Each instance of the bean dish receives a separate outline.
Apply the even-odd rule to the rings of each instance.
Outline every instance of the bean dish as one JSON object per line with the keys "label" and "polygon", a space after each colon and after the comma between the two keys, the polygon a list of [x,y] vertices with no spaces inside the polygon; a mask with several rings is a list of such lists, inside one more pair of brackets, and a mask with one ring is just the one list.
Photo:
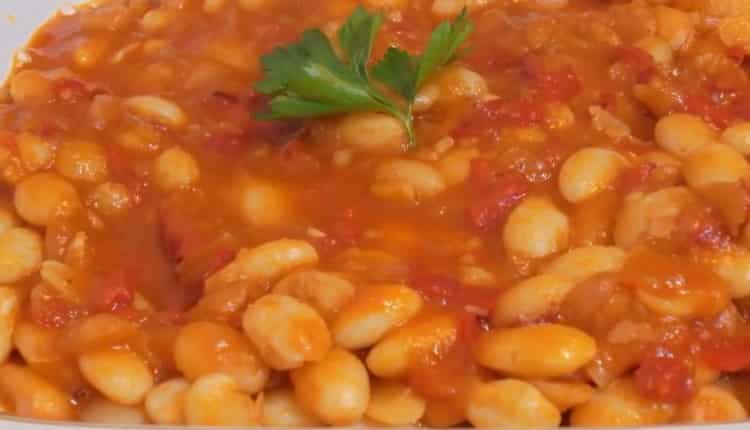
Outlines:
{"label": "bean dish", "polygon": [[0,94],[0,413],[18,417],[109,424],[302,427],[341,426],[509,427],[634,426],[747,420],[750,397],[750,66],[750,0],[99,0],[60,12],[40,28],[20,54]]}

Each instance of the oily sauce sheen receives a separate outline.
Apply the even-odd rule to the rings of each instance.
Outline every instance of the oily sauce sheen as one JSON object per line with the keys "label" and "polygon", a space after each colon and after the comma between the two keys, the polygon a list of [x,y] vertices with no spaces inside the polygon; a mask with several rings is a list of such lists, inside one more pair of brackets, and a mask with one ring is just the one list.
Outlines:
{"label": "oily sauce sheen", "polygon": [[[465,0],[101,0],[54,18],[34,34],[0,96],[0,411],[25,418],[125,424],[315,426],[327,425],[524,427],[648,425],[746,420],[750,399],[750,181],[750,75],[750,3],[740,0]],[[418,56],[437,24],[454,19],[466,5],[474,31],[456,59],[429,77],[413,103],[417,145],[409,150],[403,125],[386,114],[364,111],[308,120],[262,121],[253,115],[267,108],[268,98],[252,89],[265,75],[259,58],[298,39],[305,29],[318,28],[331,39],[359,4],[385,17],[371,57],[379,60],[391,45]]]}

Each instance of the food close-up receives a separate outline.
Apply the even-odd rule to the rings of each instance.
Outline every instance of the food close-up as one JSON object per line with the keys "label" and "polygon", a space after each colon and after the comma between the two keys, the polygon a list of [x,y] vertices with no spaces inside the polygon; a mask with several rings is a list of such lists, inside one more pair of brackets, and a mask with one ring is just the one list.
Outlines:
{"label": "food close-up", "polygon": [[746,422],[750,408],[750,25],[750,0],[97,0],[58,11],[19,49],[0,93],[0,413],[11,419],[138,425],[269,427],[421,427],[538,428]]}

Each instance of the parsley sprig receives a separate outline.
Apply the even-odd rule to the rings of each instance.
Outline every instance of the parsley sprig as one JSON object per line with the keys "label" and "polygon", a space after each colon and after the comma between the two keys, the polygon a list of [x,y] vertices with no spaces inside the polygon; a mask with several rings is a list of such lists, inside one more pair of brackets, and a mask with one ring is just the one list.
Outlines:
{"label": "parsley sprig", "polygon": [[[381,60],[368,68],[375,38],[384,20],[381,13],[373,14],[360,6],[349,17],[337,34],[344,60],[339,58],[327,36],[319,28],[305,31],[298,42],[277,48],[260,59],[265,71],[264,79],[256,84],[256,91],[271,96],[267,111],[257,114],[257,118],[272,120],[309,118],[351,112],[373,111],[387,113],[398,119],[406,129],[409,147],[416,145],[412,107],[419,89],[431,74],[455,58],[461,46],[474,29],[465,10],[452,22],[444,22],[435,28],[422,55],[413,55],[391,46]],[[382,86],[389,87],[397,96],[382,91]]]}

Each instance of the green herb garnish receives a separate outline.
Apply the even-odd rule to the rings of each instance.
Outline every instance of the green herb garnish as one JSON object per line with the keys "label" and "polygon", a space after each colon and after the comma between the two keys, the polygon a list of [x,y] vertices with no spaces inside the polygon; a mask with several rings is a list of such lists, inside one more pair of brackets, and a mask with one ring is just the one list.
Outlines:
{"label": "green herb garnish", "polygon": [[[422,55],[415,56],[391,46],[380,61],[368,68],[374,42],[383,20],[382,13],[372,14],[360,6],[352,14],[338,32],[339,43],[343,52],[344,62],[337,56],[330,41],[322,31],[315,29],[305,31],[297,42],[278,48],[261,58],[266,77],[255,86],[258,92],[272,96],[268,110],[257,114],[257,118],[271,120],[309,118],[351,112],[372,111],[388,113],[398,119],[405,127],[410,147],[416,144],[413,122],[412,105],[419,89],[431,74],[455,58],[460,48],[474,29],[465,9],[453,22],[442,22],[433,32]],[[374,81],[386,86],[399,96],[394,97],[381,90]]]}

